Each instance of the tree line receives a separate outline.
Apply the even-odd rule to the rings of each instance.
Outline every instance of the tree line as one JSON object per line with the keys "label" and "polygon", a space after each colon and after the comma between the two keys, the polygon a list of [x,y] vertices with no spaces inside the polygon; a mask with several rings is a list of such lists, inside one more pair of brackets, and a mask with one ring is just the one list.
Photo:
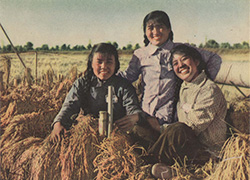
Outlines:
{"label": "tree line", "polygon": [[[48,44],[44,44],[40,47],[38,47],[34,48],[32,42],[27,42],[24,46],[20,45],[14,47],[18,52],[37,51],[80,51],[89,50],[92,48],[92,44],[90,43],[85,46],[83,45],[76,45],[72,47],[71,46],[71,45],[64,44],[60,46],[58,45],[50,47],[49,46]],[[207,43],[202,44],[202,42],[198,47],[201,48],[207,48],[226,49],[249,49],[249,43],[245,41],[241,43],[236,43],[232,45],[228,42],[224,43],[217,43],[215,40],[211,39],[206,42]],[[113,45],[119,50],[135,50],[139,48],[141,48],[140,47],[139,43],[134,44],[136,45],[128,44],[120,48],[117,42],[106,42]],[[0,52],[3,53],[14,52],[14,51],[10,44],[8,44],[8,45],[0,47]],[[197,47],[197,46],[197,45],[193,43],[189,43],[193,46]]]}

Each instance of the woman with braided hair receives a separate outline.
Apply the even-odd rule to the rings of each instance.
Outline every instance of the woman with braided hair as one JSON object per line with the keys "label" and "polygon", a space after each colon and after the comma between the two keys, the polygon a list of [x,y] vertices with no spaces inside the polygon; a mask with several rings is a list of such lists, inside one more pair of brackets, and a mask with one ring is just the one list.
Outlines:
{"label": "woman with braided hair", "polygon": [[[113,118],[119,128],[124,131],[130,131],[139,120],[139,116],[142,112],[138,100],[135,90],[130,82],[123,78],[115,75],[120,67],[117,50],[113,45],[106,43],[101,43],[93,46],[92,50],[88,57],[87,69],[86,70],[83,77],[81,77],[74,82],[72,87],[67,95],[60,111],[55,118],[52,126],[51,141],[55,142],[60,141],[61,137],[60,134],[71,127],[75,120],[71,118],[74,115],[79,113],[81,108],[84,112],[84,114],[90,114],[97,118],[100,111],[107,111],[106,97],[108,93],[108,86],[114,86],[114,101]],[[122,118],[119,122],[118,120]]]}

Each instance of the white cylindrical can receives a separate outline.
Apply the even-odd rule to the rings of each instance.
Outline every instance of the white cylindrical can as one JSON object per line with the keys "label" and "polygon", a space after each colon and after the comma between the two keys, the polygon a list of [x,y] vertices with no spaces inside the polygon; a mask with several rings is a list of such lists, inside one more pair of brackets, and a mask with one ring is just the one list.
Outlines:
{"label": "white cylindrical can", "polygon": [[108,113],[105,111],[99,111],[99,124],[98,122],[99,130],[99,134],[101,135],[105,135],[106,137],[107,133],[107,117]]}

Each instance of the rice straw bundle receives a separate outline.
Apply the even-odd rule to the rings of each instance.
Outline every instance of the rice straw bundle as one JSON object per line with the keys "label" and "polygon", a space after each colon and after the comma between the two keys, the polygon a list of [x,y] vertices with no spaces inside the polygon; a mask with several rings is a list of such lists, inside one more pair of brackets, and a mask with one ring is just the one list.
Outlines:
{"label": "rice straw bundle", "polygon": [[14,143],[10,146],[5,147],[0,149],[1,155],[1,171],[0,175],[1,179],[25,179],[28,177],[29,171],[30,160],[31,160],[34,153],[34,149],[38,147],[42,141],[44,139],[32,137],[30,137],[22,140],[18,142]]}
{"label": "rice straw bundle", "polygon": [[67,93],[72,85],[73,82],[71,80],[67,79],[66,79],[61,82],[60,83],[58,87],[56,86],[55,85],[56,89],[57,87],[55,97],[58,98],[62,96],[62,95]]}
{"label": "rice straw bundle", "polygon": [[33,83],[33,78],[31,74],[31,69],[29,68],[25,68],[24,76],[23,81],[24,85],[26,85],[31,86]]}
{"label": "rice straw bundle", "polygon": [[74,126],[70,131],[70,135],[68,139],[67,138],[64,140],[69,142],[67,143],[63,142],[60,157],[61,164],[62,166],[61,177],[66,180],[67,179],[94,179],[94,168],[92,162],[96,156],[97,150],[96,144],[99,144],[98,136],[97,132],[97,123],[98,121],[90,116],[79,115],[77,119],[78,120],[78,124]]}
{"label": "rice straw bundle", "polygon": [[233,136],[226,141],[222,149],[221,153],[222,161],[218,163],[213,174],[206,179],[211,180],[218,179],[216,180],[234,179],[242,179],[246,180],[250,178],[250,147],[250,135],[240,134],[235,134],[238,136]]}
{"label": "rice straw bundle", "polygon": [[176,161],[174,165],[171,166],[172,169],[176,175],[175,175],[173,179],[180,180],[191,180],[203,179],[210,175],[212,172],[213,167],[214,169],[214,161],[211,157],[208,162],[206,162],[203,166],[196,164],[191,164],[187,165],[186,163],[187,159],[184,159],[184,161],[182,165],[181,165]]}
{"label": "rice straw bundle", "polygon": [[[243,133],[250,134],[250,98],[246,98],[244,99],[239,99],[233,102],[230,106],[230,119],[232,124],[234,128],[232,129],[235,130],[237,132]],[[234,129],[235,128],[237,129]]]}
{"label": "rice straw bundle", "polygon": [[0,143],[0,147],[3,148],[10,146],[15,143],[19,141],[32,136],[34,137],[45,138],[50,132],[50,126],[52,122],[54,115],[55,117],[56,112],[44,113],[35,112],[31,113],[25,114],[14,116],[14,117],[9,124],[5,129],[4,132],[1,137]]}
{"label": "rice straw bundle", "polygon": [[3,74],[3,80],[7,89],[8,86],[9,84],[10,71],[11,67],[11,59],[13,59],[9,56],[0,56],[0,61],[1,59],[4,69],[2,70],[6,73]]}
{"label": "rice straw bundle", "polygon": [[135,148],[141,148],[141,147],[134,145],[131,146],[129,141],[130,141],[128,137],[117,130],[115,130],[112,134],[111,138],[105,139],[104,140],[98,147],[99,148],[98,153],[99,153],[93,162],[96,169],[95,170],[97,173],[96,179],[98,180],[105,179],[126,179],[145,178],[145,174],[137,172],[142,169],[139,167],[143,165],[143,161],[140,158],[134,151]]}
{"label": "rice straw bundle", "polygon": [[[53,111],[58,112],[63,102],[63,98],[66,96],[63,96],[63,95],[56,99],[53,92],[48,91],[38,86],[34,86],[31,88],[16,88],[9,94],[0,98],[3,100],[3,104],[5,107],[1,109],[2,114],[0,115],[1,119],[1,126],[2,128],[8,125],[13,117],[15,115],[42,111],[45,113],[49,113]],[[6,110],[5,115],[3,110]]]}
{"label": "rice straw bundle", "polygon": [[30,169],[30,179],[42,180],[46,179],[53,180],[61,179],[60,173],[61,169],[59,158],[59,157],[61,150],[61,142],[60,142],[53,144],[50,141],[50,136],[48,136],[42,143],[42,145],[37,149],[36,154],[33,158],[31,162]]}

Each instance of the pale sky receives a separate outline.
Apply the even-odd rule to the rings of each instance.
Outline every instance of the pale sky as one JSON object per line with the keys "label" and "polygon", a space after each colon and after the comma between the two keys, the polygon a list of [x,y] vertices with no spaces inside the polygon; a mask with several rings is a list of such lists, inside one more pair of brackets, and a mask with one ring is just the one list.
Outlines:
{"label": "pale sky", "polygon": [[[133,45],[137,43],[143,46],[143,34],[142,23],[145,16],[150,12],[154,10],[163,10],[169,15],[174,35],[174,42],[185,42],[194,43],[198,45],[205,42],[205,38],[215,40],[219,43],[228,42],[231,44],[238,43],[245,41],[249,42],[250,35],[250,13],[250,0],[0,0],[0,22],[8,34],[14,45],[24,45],[29,41],[33,43],[35,47],[39,47],[44,44],[48,44],[49,47],[57,45],[68,44],[72,47],[76,45],[86,45],[91,41],[92,44],[109,41],[118,43],[120,48],[130,43]],[[1,44],[7,45],[9,43],[2,31],[0,29],[0,36]]]}

